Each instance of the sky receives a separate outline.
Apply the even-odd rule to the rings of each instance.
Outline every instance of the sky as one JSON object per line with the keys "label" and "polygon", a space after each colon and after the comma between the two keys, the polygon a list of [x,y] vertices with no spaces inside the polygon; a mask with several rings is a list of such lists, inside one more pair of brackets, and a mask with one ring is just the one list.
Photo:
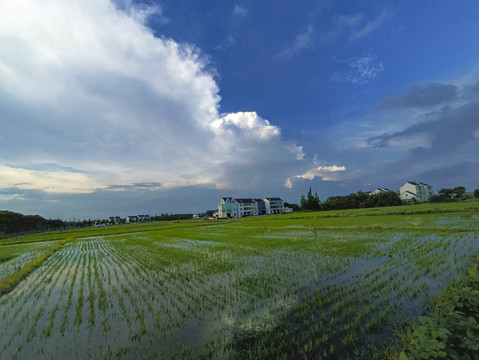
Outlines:
{"label": "sky", "polygon": [[297,203],[310,187],[321,199],[384,187],[397,191],[407,180],[426,182],[438,189],[464,185],[469,192],[479,187],[479,4],[476,0],[450,1],[389,1],[277,0],[273,1],[151,0],[44,0],[0,1],[0,209],[68,220],[146,214],[202,212],[216,208],[221,196],[246,197],[280,196],[287,202]]}

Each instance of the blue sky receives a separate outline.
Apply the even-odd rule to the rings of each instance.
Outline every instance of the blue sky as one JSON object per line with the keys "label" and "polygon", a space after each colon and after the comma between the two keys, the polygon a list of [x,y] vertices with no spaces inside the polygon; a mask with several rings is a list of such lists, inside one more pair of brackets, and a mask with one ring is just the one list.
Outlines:
{"label": "blue sky", "polygon": [[396,190],[407,180],[425,181],[437,189],[462,185],[471,191],[479,187],[479,30],[477,1],[198,1],[188,0],[166,1],[98,0],[34,2],[0,0],[0,209],[67,219],[167,212],[196,212],[215,208],[220,196],[278,196],[295,203],[311,186],[322,198],[385,187]]}

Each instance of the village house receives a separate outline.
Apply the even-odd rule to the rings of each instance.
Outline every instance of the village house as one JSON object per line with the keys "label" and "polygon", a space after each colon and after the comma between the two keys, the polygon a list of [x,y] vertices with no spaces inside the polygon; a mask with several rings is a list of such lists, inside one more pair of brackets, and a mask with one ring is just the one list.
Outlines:
{"label": "village house", "polygon": [[108,217],[107,221],[111,224],[116,225],[121,223],[121,218],[118,216],[110,216],[112,217]]}
{"label": "village house", "polygon": [[148,215],[138,215],[138,222],[149,222],[150,220],[150,216]]}
{"label": "village house", "polygon": [[426,201],[430,199],[434,194],[433,187],[430,185],[424,183],[412,181],[407,181],[404,185],[400,187],[399,191],[401,200],[407,201],[411,201],[414,199],[418,201]]}
{"label": "village house", "polygon": [[223,197],[218,205],[218,209],[217,218],[236,218],[248,216],[253,216],[269,214],[278,214],[286,212],[288,210],[284,206],[284,202],[279,198],[267,198],[263,199],[255,198],[243,198]]}
{"label": "village house", "polygon": [[266,213],[266,205],[264,200],[259,198],[255,198],[254,200],[257,204],[258,210],[258,215],[265,215]]}
{"label": "village house", "polygon": [[385,188],[378,188],[368,194],[372,195],[376,195],[382,193],[389,192],[393,192],[392,190]]}
{"label": "village house", "polygon": [[136,216],[127,216],[125,223],[137,223],[138,221],[138,216],[134,215]]}
{"label": "village house", "polygon": [[264,200],[266,208],[266,213],[269,214],[280,214],[284,212],[285,212],[284,203],[282,199],[278,198],[265,198]]}

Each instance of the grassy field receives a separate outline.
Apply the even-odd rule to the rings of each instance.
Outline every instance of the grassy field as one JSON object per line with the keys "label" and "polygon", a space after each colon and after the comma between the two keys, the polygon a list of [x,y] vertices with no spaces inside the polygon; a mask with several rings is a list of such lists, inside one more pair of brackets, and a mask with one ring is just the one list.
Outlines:
{"label": "grassy field", "polygon": [[11,292],[0,297],[0,359],[27,359],[73,358],[164,359],[204,358],[273,359],[359,359],[384,358],[386,351],[397,343],[397,331],[414,322],[427,312],[437,295],[468,267],[479,252],[479,201],[461,203],[405,206],[401,207],[294,214],[219,221],[195,221],[152,223],[143,225],[105,227],[0,240],[0,280],[12,274],[67,237],[75,237],[74,241],[65,242]]}

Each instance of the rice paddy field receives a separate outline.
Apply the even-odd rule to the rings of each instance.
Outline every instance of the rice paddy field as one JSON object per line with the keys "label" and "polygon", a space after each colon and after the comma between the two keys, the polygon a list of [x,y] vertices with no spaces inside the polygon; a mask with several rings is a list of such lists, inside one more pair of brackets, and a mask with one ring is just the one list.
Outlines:
{"label": "rice paddy field", "polygon": [[[406,206],[390,208],[294,214],[223,221],[193,221],[148,224],[131,227],[114,226],[105,228],[0,240],[0,281],[4,280],[54,246],[56,250],[11,291],[0,296],[0,359],[364,359],[379,358],[398,343],[398,331],[415,322],[426,313],[439,293],[470,265],[479,253],[479,201],[461,203]],[[59,242],[66,237],[74,237],[71,241]]]}

